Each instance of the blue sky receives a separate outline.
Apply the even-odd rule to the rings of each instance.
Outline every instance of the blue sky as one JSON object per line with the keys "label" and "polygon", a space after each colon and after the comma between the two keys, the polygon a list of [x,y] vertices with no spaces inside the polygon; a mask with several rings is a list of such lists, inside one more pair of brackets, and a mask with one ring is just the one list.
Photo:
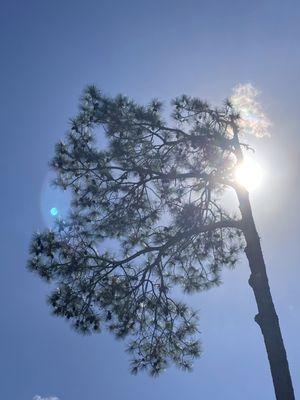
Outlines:
{"label": "blue sky", "polygon": [[200,311],[200,327],[204,353],[196,362],[193,373],[184,373],[172,368],[157,379],[142,375],[134,377],[129,374],[128,358],[124,351],[124,345],[105,333],[89,337],[78,336],[64,321],[51,316],[45,301],[48,290],[47,285],[25,270],[29,242],[32,232],[45,226],[44,213],[48,206],[43,199],[43,189],[55,144],[67,130],[69,118],[75,114],[79,95],[86,84],[95,83],[108,94],[126,93],[142,103],[156,96],[166,101],[182,93],[198,96],[217,104],[230,94],[235,84],[250,82],[262,91],[261,100],[272,123],[272,138],[252,142],[257,148],[257,157],[267,170],[264,186],[252,196],[254,212],[262,241],[273,295],[280,319],[297,397],[300,392],[300,358],[299,335],[300,324],[299,267],[299,128],[300,69],[299,34],[300,3],[296,1],[185,1],[43,0],[11,1],[1,3],[0,24],[1,57],[0,62],[1,150],[1,284],[0,299],[2,304],[0,338],[1,353],[0,370],[2,378],[0,398],[11,400],[32,400],[34,396],[57,396],[60,400],[139,399],[165,399],[264,400],[273,399],[273,389],[262,338],[259,329],[253,320],[256,310],[253,296],[247,281],[250,272],[244,258],[235,271],[224,271],[223,286],[193,297],[191,301]]}

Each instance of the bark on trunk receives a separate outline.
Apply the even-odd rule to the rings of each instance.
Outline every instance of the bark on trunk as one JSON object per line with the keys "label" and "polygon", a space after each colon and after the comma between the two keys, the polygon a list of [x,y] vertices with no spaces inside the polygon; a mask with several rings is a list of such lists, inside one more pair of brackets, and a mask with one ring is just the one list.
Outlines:
{"label": "bark on trunk", "polygon": [[262,332],[269,361],[275,392],[277,400],[294,400],[295,398],[285,349],[282,337],[277,314],[272,299],[259,237],[255,225],[250,204],[248,192],[243,189],[238,189],[237,194],[241,211],[243,224],[243,229],[246,242],[246,247],[245,251],[248,259],[251,272],[249,283],[253,290],[258,308],[258,313],[254,318],[260,327]]}

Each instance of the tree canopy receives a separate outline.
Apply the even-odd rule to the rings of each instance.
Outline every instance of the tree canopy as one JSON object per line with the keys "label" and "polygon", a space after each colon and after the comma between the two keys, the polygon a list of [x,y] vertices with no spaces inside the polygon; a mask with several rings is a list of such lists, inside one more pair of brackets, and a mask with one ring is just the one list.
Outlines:
{"label": "tree canopy", "polygon": [[55,185],[72,191],[72,204],[69,216],[66,220],[58,219],[54,229],[49,229],[35,235],[32,241],[29,268],[57,286],[50,296],[49,301],[54,313],[70,320],[73,327],[82,333],[97,332],[105,325],[119,338],[127,338],[128,350],[132,356],[132,372],[147,369],[151,374],[158,374],[171,362],[183,368],[190,369],[193,359],[201,353],[198,331],[197,312],[178,299],[178,287],[189,293],[205,290],[220,284],[220,273],[223,266],[234,267],[243,246],[242,225],[237,209],[236,215],[225,209],[222,203],[222,196],[227,187],[235,187],[234,169],[238,161],[236,144],[239,116],[228,100],[221,108],[213,108],[206,102],[184,95],[171,102],[171,116],[167,115],[161,102],[155,100],[146,106],[141,106],[125,96],[106,97],[93,85],[85,90],[80,102],[79,114],[73,119],[65,141],[57,144],[51,166],[56,172]]}

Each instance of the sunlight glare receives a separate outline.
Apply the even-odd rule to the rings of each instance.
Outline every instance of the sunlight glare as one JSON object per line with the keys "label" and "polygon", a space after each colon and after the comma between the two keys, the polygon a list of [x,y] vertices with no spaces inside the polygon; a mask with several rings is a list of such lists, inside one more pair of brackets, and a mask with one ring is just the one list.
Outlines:
{"label": "sunlight glare", "polygon": [[235,178],[238,184],[239,184],[249,191],[253,191],[259,187],[262,181],[263,177],[263,173],[262,169],[258,163],[251,158],[246,157],[242,163],[238,165],[235,171]]}

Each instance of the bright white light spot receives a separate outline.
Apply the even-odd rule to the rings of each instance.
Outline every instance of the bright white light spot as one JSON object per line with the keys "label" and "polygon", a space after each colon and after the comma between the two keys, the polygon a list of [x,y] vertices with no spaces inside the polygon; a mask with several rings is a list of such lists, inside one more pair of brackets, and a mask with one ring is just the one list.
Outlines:
{"label": "bright white light spot", "polygon": [[235,173],[235,178],[238,184],[239,184],[249,191],[253,191],[259,187],[262,181],[263,177],[263,173],[262,169],[258,163],[251,158],[245,158],[243,162],[237,166]]}
{"label": "bright white light spot", "polygon": [[57,208],[56,207],[52,207],[54,208],[51,208],[50,212],[52,216],[57,216],[58,212]]}

